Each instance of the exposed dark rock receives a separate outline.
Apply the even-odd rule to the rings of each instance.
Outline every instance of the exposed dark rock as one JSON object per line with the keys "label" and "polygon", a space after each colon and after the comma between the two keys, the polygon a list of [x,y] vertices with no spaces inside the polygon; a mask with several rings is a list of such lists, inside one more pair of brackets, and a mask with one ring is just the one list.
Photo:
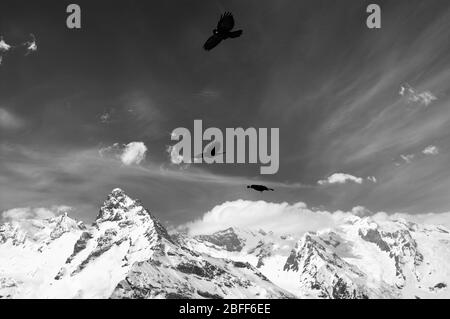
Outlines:
{"label": "exposed dark rock", "polygon": [[80,237],[75,244],[73,252],[70,257],[66,260],[66,264],[71,262],[73,259],[78,253],[86,248],[88,240],[92,238],[92,234],[88,232],[83,232]]}
{"label": "exposed dark rock", "polygon": [[216,276],[223,274],[225,272],[221,269],[215,266],[206,261],[203,261],[200,265],[184,262],[186,263],[181,263],[175,268],[179,271],[188,274],[194,274],[200,277],[209,278],[207,279],[212,279]]}
{"label": "exposed dark rock", "polygon": [[170,293],[166,294],[166,299],[191,299],[192,297],[188,295],[186,295],[179,293]]}
{"label": "exposed dark rock", "polygon": [[297,257],[297,253],[294,251],[296,250],[292,250],[283,268],[284,271],[290,271],[290,270],[294,271],[298,271],[299,269],[299,267]]}
{"label": "exposed dark rock", "polygon": [[223,296],[217,294],[213,294],[205,291],[197,290],[197,294],[204,298],[213,299],[223,299]]}
{"label": "exposed dark rock", "polygon": [[217,232],[211,235],[201,235],[196,237],[202,241],[206,241],[223,248],[231,252],[237,252],[241,251],[244,246],[242,240],[238,237],[233,228],[229,228],[226,230]]}
{"label": "exposed dark rock", "polygon": [[379,231],[376,229],[368,229],[365,234],[362,230],[359,230],[359,234],[361,238],[369,242],[376,244],[382,251],[389,252],[390,248],[388,244],[383,240],[381,235]]}
{"label": "exposed dark rock", "polygon": [[235,267],[240,268],[248,268],[252,266],[248,263],[236,261],[234,261],[232,262]]}
{"label": "exposed dark rock", "polygon": [[439,283],[435,285],[434,288],[435,289],[442,289],[447,287],[447,284],[443,283]]}

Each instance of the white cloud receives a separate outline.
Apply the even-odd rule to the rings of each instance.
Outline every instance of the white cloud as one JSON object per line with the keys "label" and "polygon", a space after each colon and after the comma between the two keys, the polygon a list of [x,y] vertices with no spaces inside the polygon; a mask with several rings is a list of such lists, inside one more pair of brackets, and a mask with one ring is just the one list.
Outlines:
{"label": "white cloud", "polygon": [[335,226],[346,216],[352,216],[351,214],[339,212],[333,213],[318,211],[313,211],[307,207],[304,203],[297,203],[293,205],[286,203],[270,203],[262,201],[252,201],[239,200],[231,202],[226,202],[215,207],[204,215],[201,219],[183,225],[182,228],[186,228],[192,235],[203,234],[208,234],[231,227],[237,227],[257,230],[261,229],[268,230],[281,234],[300,234],[310,231],[314,231]]}
{"label": "white cloud", "polygon": [[301,202],[291,205],[287,203],[270,203],[262,201],[254,201],[236,200],[238,201],[226,202],[217,206],[197,220],[180,226],[179,229],[187,230],[192,235],[207,234],[233,227],[255,230],[261,229],[279,234],[293,234],[299,236],[309,231],[318,231],[335,227],[343,224],[356,218],[370,217],[376,221],[404,219],[415,223],[433,225],[442,225],[450,230],[450,212],[438,214],[433,213],[412,215],[404,213],[396,213],[392,215],[382,212],[374,213],[362,206],[355,207],[349,212],[338,211],[334,212],[322,211],[315,211],[307,207],[307,205]]}
{"label": "white cloud", "polygon": [[138,165],[146,158],[147,148],[143,142],[130,142],[132,143],[121,145],[118,143],[114,143],[113,145],[106,147],[100,149],[99,152],[100,156],[104,157],[108,156],[112,156],[120,160],[124,165],[129,166],[134,164]]}
{"label": "white cloud", "polygon": [[415,157],[415,155],[414,154],[410,154],[404,155],[402,154],[400,157],[408,164],[410,164]]}
{"label": "white cloud", "polygon": [[434,95],[429,91],[426,91],[419,94],[418,93],[418,97],[417,97],[419,102],[426,106],[430,105],[433,101],[437,100],[437,97]]}
{"label": "white cloud", "polygon": [[0,53],[4,53],[8,52],[11,48],[11,46],[6,43],[3,38],[3,36],[1,36],[0,39]]}
{"label": "white cloud", "polygon": [[443,226],[450,230],[450,212],[440,213],[413,214],[401,213],[397,213],[390,215],[383,212],[380,212],[373,215],[372,217],[375,221],[380,220],[388,220],[403,219],[412,222],[420,224],[428,225]]}
{"label": "white cloud", "polygon": [[407,84],[405,84],[405,85],[401,87],[399,94],[402,96],[406,97],[409,102],[417,103],[421,104],[425,106],[429,106],[433,101],[437,100],[437,98],[434,94],[429,91],[425,91],[418,93],[414,88]]}
{"label": "white cloud", "polygon": [[0,36],[0,66],[2,65],[3,59],[3,54],[7,53],[11,48],[11,46],[9,45],[4,41],[3,36]]}
{"label": "white cloud", "polygon": [[357,206],[353,208],[351,212],[352,214],[360,217],[364,217],[373,215],[373,214],[370,210],[363,206]]}
{"label": "white cloud", "polygon": [[427,146],[422,152],[423,154],[428,155],[438,155],[439,153],[439,148],[433,145],[429,145],[431,146]]}
{"label": "white cloud", "polygon": [[24,123],[24,121],[9,111],[3,108],[0,108],[0,129],[17,129],[23,127]]}
{"label": "white cloud", "polygon": [[4,41],[2,36],[0,36],[0,66],[2,65],[3,59],[3,54],[7,53],[10,49],[11,51],[11,46]]}
{"label": "white cloud", "polygon": [[[185,169],[189,167],[190,167],[190,163],[184,163],[183,161],[183,157],[180,153],[180,151],[177,147],[176,145],[168,145],[166,148],[166,152],[168,153],[170,162],[171,164],[180,166],[181,169]],[[176,131],[171,131],[170,136],[171,140],[177,140],[179,139],[179,135],[174,132]],[[194,162],[198,162],[199,158],[195,157],[194,158]]]}
{"label": "white cloud", "polygon": [[358,184],[362,184],[363,180],[362,178],[353,176],[353,175],[342,173],[335,173],[328,177],[327,179],[318,181],[318,184],[322,185],[341,184],[345,184],[349,182],[353,182]]}
{"label": "white cloud", "polygon": [[132,142],[126,145],[124,150],[120,157],[121,160],[124,165],[140,164],[145,158],[147,150],[147,148],[143,142]]}
{"label": "white cloud", "polygon": [[51,218],[63,213],[71,210],[72,208],[68,206],[60,205],[62,206],[53,206],[49,208],[40,207],[40,208],[23,207],[19,208],[15,208],[2,212],[2,218],[8,222],[25,220],[34,219],[44,219]]}
{"label": "white cloud", "polygon": [[178,165],[182,164],[183,158],[183,156],[179,154],[179,151],[176,146],[172,146],[168,145],[166,151],[167,151],[169,155],[170,161],[173,164]]}
{"label": "white cloud", "polygon": [[114,143],[113,145],[105,147],[100,148],[99,152],[100,156],[105,157],[106,157],[109,155],[118,155],[113,153],[119,153],[121,149],[121,147],[119,143]]}

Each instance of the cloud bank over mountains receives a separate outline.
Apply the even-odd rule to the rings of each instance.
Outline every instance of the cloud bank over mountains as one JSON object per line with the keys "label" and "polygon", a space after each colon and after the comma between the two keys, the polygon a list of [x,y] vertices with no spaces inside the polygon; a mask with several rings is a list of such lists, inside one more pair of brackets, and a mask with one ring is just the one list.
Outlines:
{"label": "cloud bank over mountains", "polygon": [[2,212],[1,216],[5,222],[9,222],[20,221],[34,219],[43,219],[52,218],[61,214],[72,210],[72,208],[68,206],[61,205],[59,206],[53,206],[48,208],[44,207],[37,207],[35,208],[31,207],[27,207],[15,208]]}
{"label": "cloud bank over mountains", "polygon": [[390,215],[384,212],[374,213],[362,206],[354,207],[350,212],[338,211],[332,212],[321,210],[311,209],[304,202],[299,202],[294,204],[282,203],[273,203],[262,201],[253,201],[237,200],[218,205],[198,219],[180,226],[180,230],[187,230],[191,235],[206,234],[210,234],[231,227],[236,227],[258,231],[258,230],[271,231],[278,234],[290,234],[301,235],[309,231],[317,231],[334,227],[351,220],[353,216],[363,217],[370,216],[375,220],[386,220],[403,219],[424,224],[439,225],[450,227],[450,212],[437,214],[432,213],[412,215],[405,213],[397,213]]}

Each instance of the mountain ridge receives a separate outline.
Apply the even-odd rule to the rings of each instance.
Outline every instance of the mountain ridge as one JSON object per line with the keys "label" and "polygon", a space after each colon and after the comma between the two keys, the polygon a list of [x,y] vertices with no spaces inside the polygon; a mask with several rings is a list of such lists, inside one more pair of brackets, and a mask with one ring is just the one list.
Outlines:
{"label": "mountain ridge", "polygon": [[121,189],[116,188],[108,195],[92,225],[87,225],[70,218],[67,213],[46,220],[28,220],[0,225],[0,298],[340,298],[448,298],[450,293],[447,286],[450,280],[450,232],[443,227],[417,224],[402,220],[390,221],[375,221],[369,217],[350,217],[339,227],[298,235],[280,235],[267,230],[254,230],[232,227],[207,235],[169,234],[164,226],[137,200],[131,198]]}
{"label": "mountain ridge", "polygon": [[[42,251],[28,239],[26,235],[18,238],[25,239],[21,242],[14,239],[8,226],[0,233],[5,239],[0,251],[2,256],[10,255],[17,256],[21,252],[15,270],[7,268],[8,258],[0,259],[0,296],[15,298],[27,297],[32,298],[294,298],[293,295],[273,284],[255,268],[249,264],[215,258],[195,252],[175,242],[164,227],[139,201],[131,199],[121,189],[114,189],[108,196],[92,226],[71,230],[62,221],[68,219],[67,215],[56,217],[60,222],[48,227],[47,232],[58,234],[47,244],[46,251],[57,253],[57,260],[50,264],[43,258]],[[9,237],[5,237],[8,230]]]}

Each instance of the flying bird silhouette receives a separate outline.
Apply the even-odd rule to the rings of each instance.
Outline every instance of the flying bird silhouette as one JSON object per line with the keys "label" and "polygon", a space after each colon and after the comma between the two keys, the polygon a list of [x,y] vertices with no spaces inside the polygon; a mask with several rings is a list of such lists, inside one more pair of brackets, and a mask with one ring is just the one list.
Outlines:
{"label": "flying bird silhouette", "polygon": [[251,186],[247,186],[247,188],[250,188],[254,190],[263,193],[261,192],[268,191],[274,191],[274,189],[266,187],[267,186],[261,185],[249,185]]}
{"label": "flying bird silhouette", "polygon": [[221,17],[217,25],[216,29],[213,30],[213,34],[205,43],[203,47],[206,51],[209,51],[215,47],[223,40],[230,38],[236,38],[241,36],[243,31],[241,30],[231,31],[234,27],[235,23],[233,16],[230,12],[225,12]]}

